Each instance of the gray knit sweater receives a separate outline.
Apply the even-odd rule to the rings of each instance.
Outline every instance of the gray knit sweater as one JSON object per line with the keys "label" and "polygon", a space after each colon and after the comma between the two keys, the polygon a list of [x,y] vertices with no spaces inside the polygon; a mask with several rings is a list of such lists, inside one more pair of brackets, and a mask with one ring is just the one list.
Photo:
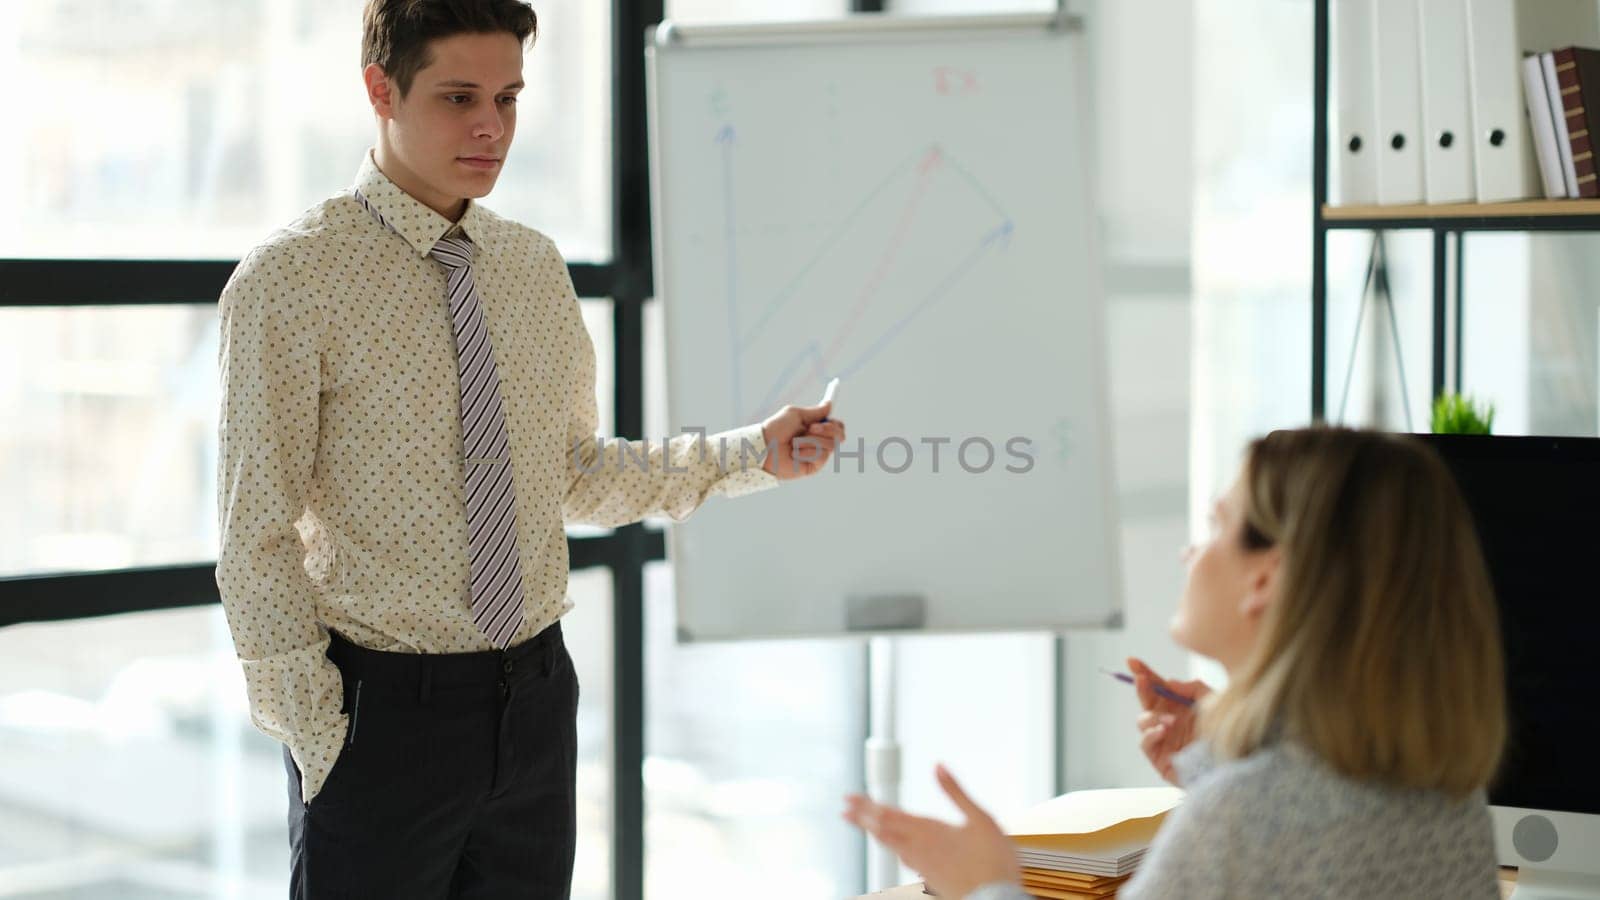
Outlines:
{"label": "gray knit sweater", "polygon": [[[1118,894],[1119,900],[1251,900],[1255,898],[1402,900],[1496,900],[1500,897],[1490,817],[1482,791],[1462,801],[1431,791],[1395,788],[1340,776],[1309,751],[1293,743],[1279,743],[1240,759],[1217,763],[1199,742],[1179,754],[1173,762],[1187,793],[1181,805],[1164,822],[1137,873]],[[1027,895],[1016,885],[994,884],[977,890],[967,900],[1025,900]]]}

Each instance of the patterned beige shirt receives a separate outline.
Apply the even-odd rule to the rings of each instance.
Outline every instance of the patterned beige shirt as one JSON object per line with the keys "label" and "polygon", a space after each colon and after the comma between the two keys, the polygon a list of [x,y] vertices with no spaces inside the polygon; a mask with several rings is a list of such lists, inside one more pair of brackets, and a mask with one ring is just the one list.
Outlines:
{"label": "patterned beige shirt", "polygon": [[219,590],[246,679],[253,721],[261,731],[286,743],[302,772],[305,801],[318,793],[345,740],[341,674],[325,656],[329,627],[361,646],[393,652],[443,653],[494,650],[470,619],[469,557],[456,348],[445,292],[445,273],[427,254],[437,240],[458,226],[476,245],[475,278],[498,367],[516,481],[526,616],[515,643],[533,637],[567,612],[568,557],[564,521],[617,526],[659,513],[681,520],[712,494],[737,496],[777,484],[758,462],[765,449],[759,424],[708,438],[628,443],[596,437],[595,356],[564,260],[549,238],[470,202],[456,226],[403,192],[377,168],[369,151],[354,185],[400,232],[387,230],[345,191],[317,205],[251,252],[237,267],[220,298]]}

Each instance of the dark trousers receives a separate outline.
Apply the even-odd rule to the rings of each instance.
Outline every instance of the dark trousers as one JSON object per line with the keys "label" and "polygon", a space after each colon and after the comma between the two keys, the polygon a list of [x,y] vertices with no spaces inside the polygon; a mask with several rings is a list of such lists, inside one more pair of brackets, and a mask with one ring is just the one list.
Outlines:
{"label": "dark trousers", "polygon": [[422,900],[514,898],[521,900],[565,900],[569,898],[575,845],[575,787],[577,680],[557,623],[533,639],[504,651],[427,655],[378,652],[360,648],[335,635],[327,655],[343,673],[345,712],[351,716],[347,740],[321,791],[306,805],[301,800],[300,775],[287,749],[292,900]]}

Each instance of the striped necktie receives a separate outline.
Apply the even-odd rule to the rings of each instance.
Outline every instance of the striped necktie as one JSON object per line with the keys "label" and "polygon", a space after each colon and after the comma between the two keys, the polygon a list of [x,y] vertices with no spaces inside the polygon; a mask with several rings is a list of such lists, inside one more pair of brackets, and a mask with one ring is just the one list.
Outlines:
{"label": "striped necktie", "polygon": [[[475,285],[473,265],[474,244],[465,237],[444,236],[435,243],[428,255],[442,266],[446,275],[446,291],[457,348],[470,553],[471,613],[475,625],[497,648],[507,647],[524,620],[524,589],[517,539],[516,498],[510,459],[508,434],[493,351]],[[353,197],[385,227],[396,230],[358,190]]]}

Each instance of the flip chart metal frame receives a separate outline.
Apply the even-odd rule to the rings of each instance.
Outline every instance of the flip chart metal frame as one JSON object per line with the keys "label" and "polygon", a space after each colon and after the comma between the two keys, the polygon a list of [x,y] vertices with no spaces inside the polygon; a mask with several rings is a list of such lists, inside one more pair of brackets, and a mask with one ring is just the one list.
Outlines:
{"label": "flip chart metal frame", "polygon": [[685,44],[706,45],[796,44],[823,41],[863,41],[880,42],[887,39],[913,40],[958,31],[969,33],[976,30],[1025,32],[1041,30],[1080,31],[1083,27],[1083,19],[1061,7],[1053,13],[929,16],[903,19],[895,17],[837,19],[751,24],[685,24],[668,21],[650,30],[646,40],[654,47],[664,49]]}
{"label": "flip chart metal frame", "polygon": [[[825,20],[787,23],[684,25],[668,21],[646,30],[646,66],[654,65],[654,54],[689,45],[790,45],[822,41],[903,39],[914,40],[941,36],[953,31],[1021,32],[1050,31],[1080,32],[1085,28],[1083,18],[1068,11],[1063,0],[1054,13],[973,16],[959,15],[905,19],[858,17],[845,20]],[[894,630],[918,628],[922,614],[920,598],[897,596],[888,598],[855,598],[864,601],[890,599],[891,612],[907,612],[907,621],[869,626],[883,610],[863,603],[859,609],[866,645],[870,684],[866,708],[869,731],[863,750],[864,774],[870,794],[880,802],[897,803],[901,771],[901,748],[896,734],[895,717],[898,674]],[[1056,793],[1064,790],[1066,765],[1060,717],[1061,698],[1065,696],[1065,637],[1054,636],[1052,674],[1057,720],[1053,729]],[[895,885],[900,867],[893,850],[868,845],[867,864],[868,890],[879,890]],[[651,148],[658,145],[655,129],[660,117],[653,98],[647,99]],[[1113,613],[1106,627],[1121,627],[1124,619],[1120,610]],[[657,154],[651,152],[648,163],[654,168]]]}

